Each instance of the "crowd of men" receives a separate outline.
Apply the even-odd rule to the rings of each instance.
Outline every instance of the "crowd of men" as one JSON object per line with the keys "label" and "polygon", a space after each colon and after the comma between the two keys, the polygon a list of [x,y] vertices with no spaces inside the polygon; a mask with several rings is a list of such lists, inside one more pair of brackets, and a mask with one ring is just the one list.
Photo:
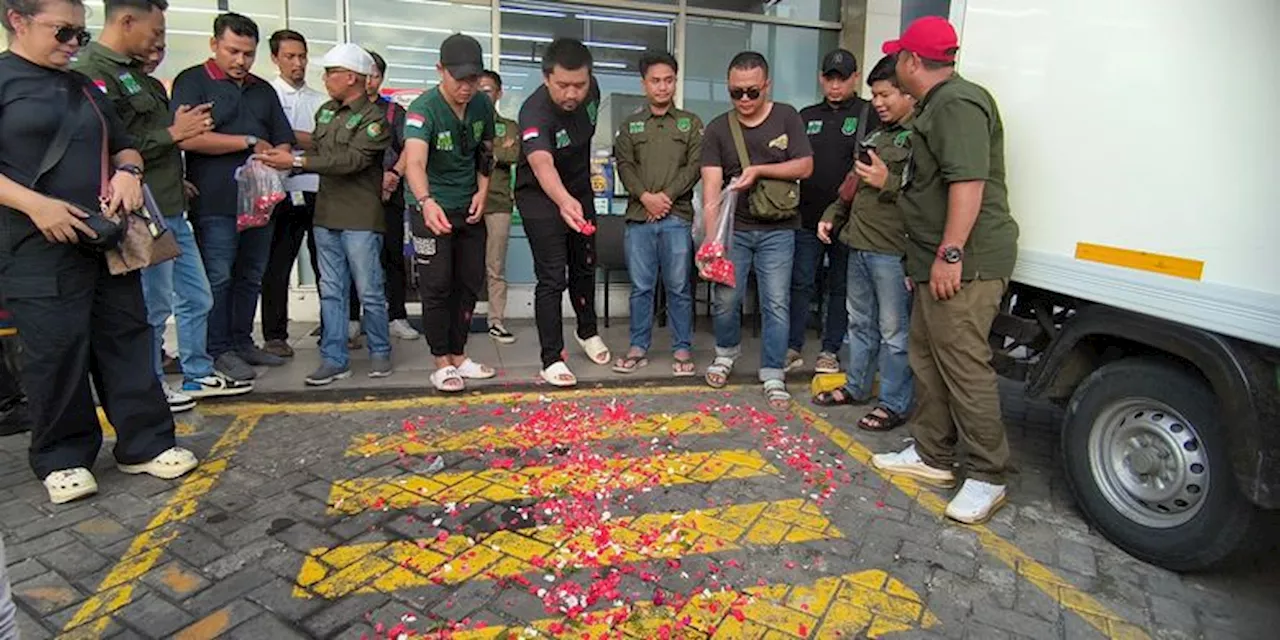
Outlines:
{"label": "crowd of men", "polygon": [[[162,382],[164,325],[175,315],[182,385],[163,387],[172,412],[189,410],[199,398],[250,393],[257,367],[279,366],[295,354],[288,341],[289,276],[305,238],[319,282],[321,315],[320,364],[305,382],[321,386],[352,375],[349,352],[363,332],[370,354],[367,376],[392,375],[392,339],[418,339],[405,310],[408,263],[417,271],[425,338],[436,365],[430,381],[437,390],[454,393],[497,372],[466,355],[475,303],[488,282],[490,337],[505,344],[516,339],[504,326],[506,248],[513,208],[521,213],[536,269],[535,312],[543,380],[560,388],[577,384],[565,358],[562,301],[567,290],[576,316],[575,340],[591,361],[625,375],[649,364],[658,282],[665,286],[675,376],[695,376],[692,327],[694,189],[701,183],[704,231],[714,237],[724,189],[738,192],[728,256],[737,282],[714,288],[714,358],[703,372],[708,385],[723,388],[741,354],[742,303],[750,282],[757,288],[763,326],[759,380],[772,407],[790,406],[785,374],[799,367],[814,295],[826,300],[817,372],[839,372],[845,342],[846,386],[811,398],[819,406],[868,404],[879,373],[878,401],[857,426],[881,432],[909,422],[915,443],[903,451],[874,457],[874,466],[943,486],[955,486],[958,443],[968,449],[966,481],[946,513],[967,523],[985,520],[1003,501],[1008,454],[987,337],[1016,258],[1017,225],[1009,214],[1004,183],[1002,124],[992,96],[955,73],[956,33],[944,19],[927,17],[911,25],[868,74],[871,102],[857,97],[861,79],[853,53],[833,50],[820,63],[823,102],[800,110],[771,99],[770,64],[759,52],[741,52],[728,64],[727,83],[732,109],[707,123],[674,105],[679,66],[667,52],[646,52],[638,67],[647,105],[620,123],[614,142],[618,177],[628,194],[625,242],[631,284],[630,345],[616,360],[597,331],[592,150],[601,98],[589,49],[579,40],[559,38],[542,52],[543,84],[520,106],[518,122],[497,115],[502,79],[484,66],[479,42],[459,33],[444,40],[436,66],[441,81],[405,109],[380,95],[386,61],[353,43],[338,44],[322,58],[324,93],[307,86],[308,48],[303,34],[283,29],[268,38],[278,77],[269,82],[251,73],[259,43],[258,25],[245,16],[227,12],[214,19],[211,59],[178,74],[169,93],[151,74],[164,57],[164,0],[108,0],[103,35],[80,52],[74,68],[88,75],[114,106],[145,161],[145,181],[183,250],[178,259],[146,269],[141,280],[155,343],[151,367]],[[287,173],[286,197],[265,227],[237,229],[235,172],[251,160]],[[251,334],[261,298],[263,345]]]}

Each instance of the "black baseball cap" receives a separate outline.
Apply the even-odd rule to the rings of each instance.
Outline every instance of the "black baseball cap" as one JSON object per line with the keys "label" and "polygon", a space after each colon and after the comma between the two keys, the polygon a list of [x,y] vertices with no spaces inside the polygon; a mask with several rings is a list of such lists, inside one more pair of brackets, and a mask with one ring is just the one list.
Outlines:
{"label": "black baseball cap", "polygon": [[857,72],[857,61],[855,55],[844,49],[836,49],[826,54],[822,60],[821,71],[824,76],[835,74],[843,78],[848,78]]}
{"label": "black baseball cap", "polygon": [[440,49],[440,62],[454,79],[464,79],[479,75],[484,69],[482,49],[480,43],[472,37],[459,33],[455,33],[444,40]]}

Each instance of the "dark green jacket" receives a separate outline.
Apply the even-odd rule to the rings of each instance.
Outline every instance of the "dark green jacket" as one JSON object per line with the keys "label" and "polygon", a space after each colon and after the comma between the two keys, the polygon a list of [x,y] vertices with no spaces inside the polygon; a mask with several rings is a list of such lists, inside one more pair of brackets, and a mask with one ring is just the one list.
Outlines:
{"label": "dark green jacket", "polygon": [[348,106],[332,100],[322,105],[316,116],[316,125],[312,135],[313,148],[305,154],[305,170],[320,174],[320,186],[317,195],[314,224],[330,229],[385,232],[385,219],[381,199],[384,154],[391,142],[391,131],[385,117],[385,109],[362,96]]}
{"label": "dark green jacket", "polygon": [[183,213],[187,205],[182,183],[183,169],[181,153],[167,128],[173,124],[168,97],[161,84],[142,72],[142,63],[112,50],[98,42],[92,42],[80,52],[72,68],[90,77],[112,102],[127,131],[135,138],[137,148],[144,160],[144,178],[163,214],[173,216]]}
{"label": "dark green jacket", "polygon": [[520,151],[520,140],[517,122],[495,114],[493,152],[495,165],[490,178],[484,213],[511,213],[513,209],[513,175]]}
{"label": "dark green jacket", "polygon": [[859,182],[853,201],[847,204],[837,198],[824,212],[822,221],[832,223],[840,241],[855,250],[900,256],[904,254],[906,241],[905,228],[901,210],[896,203],[910,159],[910,142],[911,132],[900,123],[892,123],[871,133],[863,142],[864,147],[872,148],[886,165],[889,173],[882,190],[863,182]]}
{"label": "dark green jacket", "polygon": [[670,212],[688,221],[693,219],[692,190],[699,180],[704,125],[696,114],[672,107],[662,116],[655,116],[649,106],[645,107],[622,121],[615,140],[615,154],[619,178],[629,195],[626,220],[644,223],[650,217],[639,198],[645,193],[664,193],[674,202]]}

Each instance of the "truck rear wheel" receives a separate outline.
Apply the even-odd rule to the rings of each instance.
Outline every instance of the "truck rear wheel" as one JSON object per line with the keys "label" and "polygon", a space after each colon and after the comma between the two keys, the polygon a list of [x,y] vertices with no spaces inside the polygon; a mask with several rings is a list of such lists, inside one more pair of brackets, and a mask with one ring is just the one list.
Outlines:
{"label": "truck rear wheel", "polygon": [[1177,571],[1200,570],[1223,562],[1245,544],[1256,513],[1237,488],[1228,453],[1225,427],[1221,423],[1212,391],[1204,381],[1175,364],[1154,359],[1131,358],[1104,365],[1089,376],[1076,390],[1069,403],[1062,433],[1062,452],[1068,484],[1087,517],[1108,539],[1139,559]]}

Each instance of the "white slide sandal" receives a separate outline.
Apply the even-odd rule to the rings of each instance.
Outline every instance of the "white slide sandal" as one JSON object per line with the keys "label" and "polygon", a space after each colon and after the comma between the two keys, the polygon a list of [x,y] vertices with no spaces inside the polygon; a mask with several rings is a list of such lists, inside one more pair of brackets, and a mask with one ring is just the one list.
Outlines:
{"label": "white slide sandal", "polygon": [[572,373],[565,363],[561,362],[557,362],[541,372],[541,377],[548,383],[554,386],[563,388],[576,386],[577,382],[576,376]]}
{"label": "white slide sandal", "polygon": [[610,351],[602,339],[598,335],[584,340],[577,337],[575,332],[575,338],[590,360],[592,360],[595,364],[603,366],[609,365],[612,359]]}
{"label": "white slide sandal", "polygon": [[430,381],[436,390],[447,393],[457,393],[465,390],[465,380],[456,367],[452,366],[447,366],[438,369],[430,375]]}
{"label": "white slide sandal", "polygon": [[458,375],[466,379],[474,379],[479,380],[490,379],[496,376],[497,372],[491,367],[478,363],[468,357],[462,364],[456,367]]}

